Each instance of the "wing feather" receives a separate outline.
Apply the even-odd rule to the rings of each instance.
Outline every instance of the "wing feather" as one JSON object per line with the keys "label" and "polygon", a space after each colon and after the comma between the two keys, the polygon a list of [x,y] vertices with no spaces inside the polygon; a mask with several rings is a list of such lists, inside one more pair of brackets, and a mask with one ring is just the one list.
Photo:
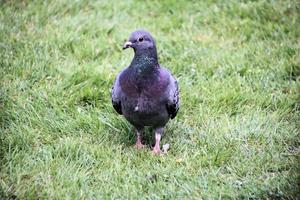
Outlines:
{"label": "wing feather", "polygon": [[122,109],[121,105],[120,96],[121,88],[119,82],[119,76],[121,75],[118,75],[112,87],[111,92],[111,96],[112,104],[114,108],[117,112],[118,113],[121,115],[122,115]]}
{"label": "wing feather", "polygon": [[167,110],[169,115],[171,119],[175,118],[179,109],[180,105],[179,90],[178,83],[175,78],[171,75],[170,76],[171,81],[170,84],[170,89],[168,101],[167,106]]}

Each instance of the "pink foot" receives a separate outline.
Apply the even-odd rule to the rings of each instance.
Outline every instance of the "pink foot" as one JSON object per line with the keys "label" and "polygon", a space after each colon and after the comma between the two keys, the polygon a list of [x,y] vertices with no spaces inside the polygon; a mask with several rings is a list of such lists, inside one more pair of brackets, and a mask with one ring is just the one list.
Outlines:
{"label": "pink foot", "polygon": [[161,148],[156,148],[154,147],[152,151],[152,154],[157,155],[161,155],[162,153],[163,152],[159,149]]}
{"label": "pink foot", "polygon": [[161,127],[160,129],[156,129],[155,132],[155,145],[152,151],[152,154],[157,155],[162,155],[162,151],[160,149],[160,143],[162,131],[163,130]]}
{"label": "pink foot", "polygon": [[135,148],[138,149],[142,149],[146,146],[144,145],[140,142],[139,144],[138,141],[135,145]]}

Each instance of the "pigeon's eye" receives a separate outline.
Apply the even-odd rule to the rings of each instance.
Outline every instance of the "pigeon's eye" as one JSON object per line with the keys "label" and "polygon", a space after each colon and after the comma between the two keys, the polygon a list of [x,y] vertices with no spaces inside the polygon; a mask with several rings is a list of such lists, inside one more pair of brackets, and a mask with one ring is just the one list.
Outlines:
{"label": "pigeon's eye", "polygon": [[141,42],[145,39],[142,37],[141,37],[137,39],[139,40],[137,41]]}

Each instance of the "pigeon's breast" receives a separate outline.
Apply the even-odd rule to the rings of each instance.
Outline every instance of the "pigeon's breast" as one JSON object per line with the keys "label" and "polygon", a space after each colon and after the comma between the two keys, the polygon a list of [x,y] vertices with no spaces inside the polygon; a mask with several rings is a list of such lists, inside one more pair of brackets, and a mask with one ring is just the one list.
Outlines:
{"label": "pigeon's breast", "polygon": [[150,79],[145,79],[141,80],[137,79],[132,79],[125,77],[120,80],[122,88],[123,94],[121,102],[122,102],[122,107],[123,113],[127,120],[133,124],[137,124],[141,126],[156,126],[165,124],[168,120],[168,114],[166,108],[166,96],[168,83],[168,79],[161,78],[159,75],[154,78]]}
{"label": "pigeon's breast", "polygon": [[139,99],[135,100],[124,102],[123,107],[123,113],[125,118],[134,125],[143,126],[155,126],[157,127],[162,126],[166,124],[169,118],[168,113],[166,109],[166,107],[164,103],[152,99],[144,98],[137,98]]}

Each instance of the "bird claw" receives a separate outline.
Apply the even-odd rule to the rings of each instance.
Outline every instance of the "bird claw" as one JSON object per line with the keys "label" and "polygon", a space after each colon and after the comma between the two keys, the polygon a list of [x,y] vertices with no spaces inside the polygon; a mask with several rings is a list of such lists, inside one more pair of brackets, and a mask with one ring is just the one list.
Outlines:
{"label": "bird claw", "polygon": [[161,155],[164,153],[159,149],[154,148],[151,152],[152,152],[153,155]]}
{"label": "bird claw", "polygon": [[141,143],[136,143],[135,146],[136,149],[142,149],[146,146]]}

